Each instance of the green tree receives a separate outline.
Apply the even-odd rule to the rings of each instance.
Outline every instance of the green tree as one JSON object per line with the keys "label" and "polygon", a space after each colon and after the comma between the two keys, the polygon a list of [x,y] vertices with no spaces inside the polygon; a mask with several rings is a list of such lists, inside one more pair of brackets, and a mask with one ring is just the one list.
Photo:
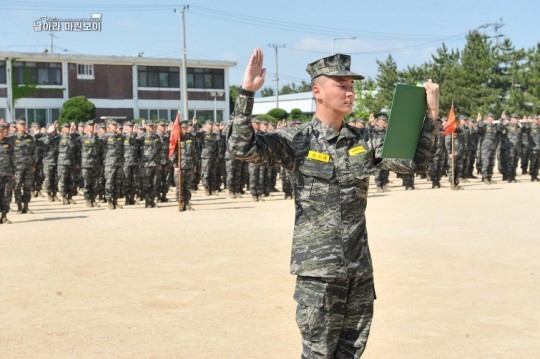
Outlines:
{"label": "green tree", "polygon": [[293,108],[290,113],[290,118],[293,119],[300,119],[303,114],[302,110],[301,110],[298,108]]}
{"label": "green tree", "polygon": [[277,108],[275,108],[270,110],[266,113],[276,119],[278,121],[280,121],[284,119],[287,119],[288,115],[287,111],[283,110],[285,109]]}
{"label": "green tree", "polygon": [[377,92],[376,90],[377,86],[375,82],[372,78],[368,77],[363,80],[354,82],[355,100],[353,111],[355,118],[368,118],[370,113],[374,113],[380,110],[375,97]]}
{"label": "green tree", "polygon": [[523,79],[525,91],[524,96],[524,104],[529,112],[532,114],[540,114],[540,41],[536,46],[530,49],[526,53],[526,59],[523,68],[523,73],[528,75]]}
{"label": "green tree", "polygon": [[61,125],[66,122],[73,122],[86,121],[95,118],[96,112],[95,105],[91,102],[84,96],[77,96],[72,98],[71,98],[64,103],[60,112],[60,116],[58,121]]}
{"label": "green tree", "polygon": [[377,86],[376,102],[375,105],[376,107],[375,112],[391,108],[391,104],[393,97],[394,89],[399,80],[398,75],[397,65],[390,53],[385,61],[376,60],[378,67],[378,72],[376,80]]}
{"label": "green tree", "polygon": [[432,56],[432,61],[427,67],[427,78],[430,78],[440,86],[440,107],[443,113],[448,113],[452,103],[457,97],[459,92],[459,88],[457,83],[457,79],[460,66],[460,52],[457,50],[449,50],[443,42],[440,48],[438,48],[436,54]]}
{"label": "green tree", "polygon": [[230,103],[230,107],[231,111],[235,108],[235,103],[237,98],[238,98],[240,90],[240,87],[235,85],[231,85],[229,89],[230,93],[229,99]]}
{"label": "green tree", "polygon": [[274,117],[268,114],[261,114],[259,115],[253,116],[261,120],[266,120],[267,122],[276,123],[279,121]]}
{"label": "green tree", "polygon": [[269,87],[265,87],[261,89],[261,97],[267,97],[274,96],[274,92],[273,88]]}
{"label": "green tree", "polygon": [[458,111],[463,114],[474,114],[478,112],[485,113],[493,111],[500,99],[494,86],[495,80],[493,72],[494,64],[494,56],[486,35],[484,35],[475,30],[468,33],[466,38],[467,42],[463,50],[461,58],[461,66],[458,70],[456,80],[459,90],[456,94],[455,104],[457,105]]}

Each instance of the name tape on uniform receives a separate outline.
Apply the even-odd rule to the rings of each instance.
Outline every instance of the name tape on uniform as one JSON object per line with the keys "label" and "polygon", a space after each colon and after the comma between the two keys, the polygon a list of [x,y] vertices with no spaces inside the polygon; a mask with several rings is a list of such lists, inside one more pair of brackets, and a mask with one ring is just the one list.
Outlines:
{"label": "name tape on uniform", "polygon": [[311,159],[323,162],[329,162],[330,158],[331,157],[327,154],[322,153],[314,151],[309,151],[307,157]]}

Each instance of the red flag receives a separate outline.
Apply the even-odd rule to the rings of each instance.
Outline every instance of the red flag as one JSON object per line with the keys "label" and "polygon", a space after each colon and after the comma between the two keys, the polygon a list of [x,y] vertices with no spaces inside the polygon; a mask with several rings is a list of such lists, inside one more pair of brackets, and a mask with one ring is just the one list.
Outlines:
{"label": "red flag", "polygon": [[171,131],[169,147],[169,154],[168,156],[169,160],[171,159],[173,154],[176,150],[178,142],[180,138],[180,121],[179,123],[180,116],[180,112],[178,112],[174,123]]}
{"label": "red flag", "polygon": [[453,104],[452,104],[448,118],[446,124],[446,128],[443,132],[443,135],[455,133],[457,126],[458,128],[459,123],[456,118],[455,115],[454,111]]}

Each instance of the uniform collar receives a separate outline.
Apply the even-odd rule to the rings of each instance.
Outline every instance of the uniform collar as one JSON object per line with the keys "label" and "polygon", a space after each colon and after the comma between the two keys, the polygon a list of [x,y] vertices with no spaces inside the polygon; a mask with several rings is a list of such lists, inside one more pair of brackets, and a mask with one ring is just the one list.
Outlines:
{"label": "uniform collar", "polygon": [[339,132],[330,127],[323,123],[316,117],[314,117],[313,122],[313,128],[321,134],[322,138],[329,142],[333,140],[338,137],[352,138],[356,137],[347,124],[342,121],[342,126]]}

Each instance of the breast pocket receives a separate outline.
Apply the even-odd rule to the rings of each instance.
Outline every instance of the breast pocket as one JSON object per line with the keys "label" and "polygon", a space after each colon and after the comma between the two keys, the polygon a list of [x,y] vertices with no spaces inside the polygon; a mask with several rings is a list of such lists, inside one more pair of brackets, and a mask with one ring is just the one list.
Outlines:
{"label": "breast pocket", "polygon": [[353,155],[349,155],[349,162],[350,170],[352,174],[355,179],[362,179],[367,178],[372,175],[376,173],[376,168],[373,161],[373,152],[370,150],[359,153]]}
{"label": "breast pocket", "polygon": [[306,158],[303,164],[299,168],[300,176],[299,181],[303,184],[302,189],[299,194],[300,199],[304,199],[315,202],[322,203],[325,201],[328,193],[330,180],[334,174],[334,165],[332,161],[324,162],[315,160],[308,158]]}

